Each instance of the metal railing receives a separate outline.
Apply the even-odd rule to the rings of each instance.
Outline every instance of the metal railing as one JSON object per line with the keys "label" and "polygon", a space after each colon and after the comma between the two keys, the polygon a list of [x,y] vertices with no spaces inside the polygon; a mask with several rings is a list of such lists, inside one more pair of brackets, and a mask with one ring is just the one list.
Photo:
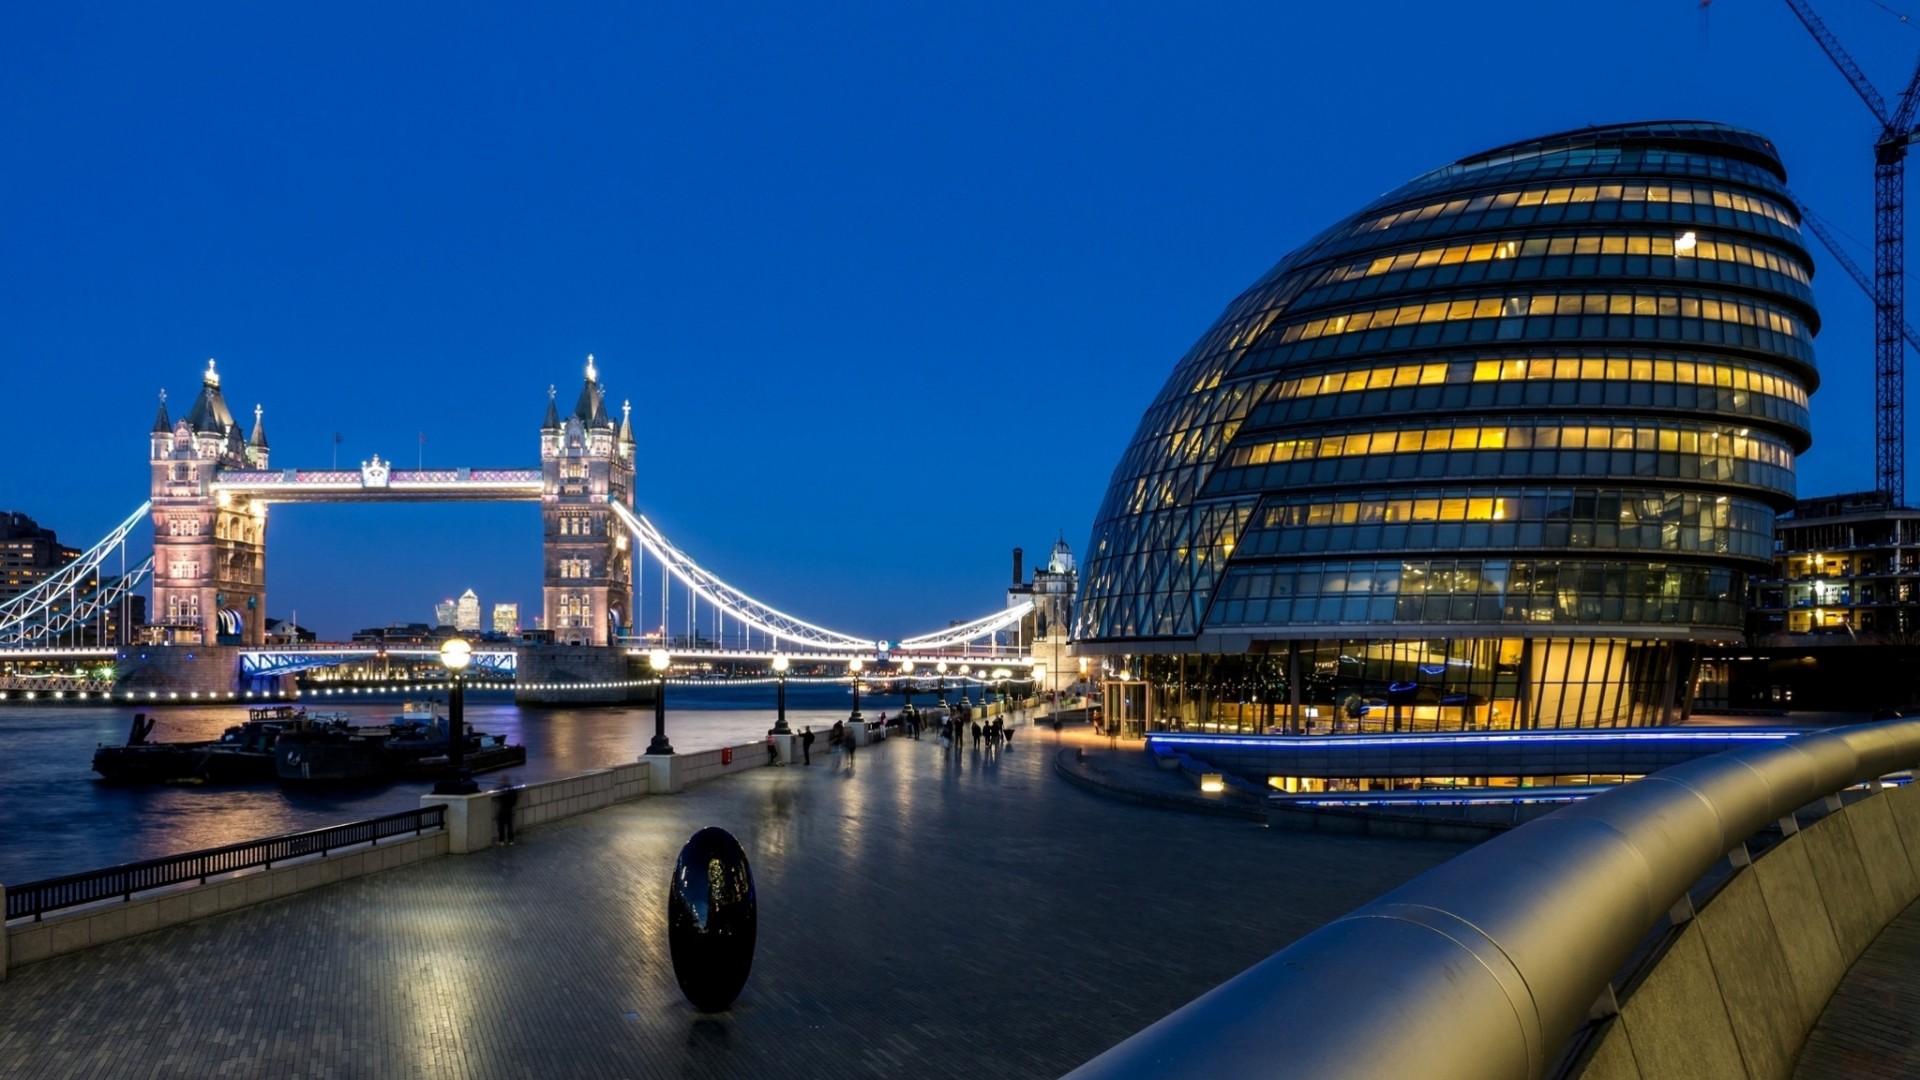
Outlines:
{"label": "metal railing", "polygon": [[1555,812],[1480,845],[1297,941],[1069,1074],[1075,1080],[1126,1077],[1300,1076],[1329,1080],[1414,1076],[1430,1080],[1537,1080],[1595,1007],[1612,996],[1611,979],[1648,934],[1716,864],[1757,832],[1826,796],[1920,763],[1920,720],[1897,720],[1815,732],[1785,743],[1740,749],[1688,761]]}
{"label": "metal railing", "polygon": [[321,829],[287,834],[156,858],[6,888],[6,920],[31,916],[36,922],[49,911],[115,899],[131,900],[134,893],[191,882],[205,883],[208,877],[314,855],[326,855],[335,850],[445,827],[445,805],[432,806]]}

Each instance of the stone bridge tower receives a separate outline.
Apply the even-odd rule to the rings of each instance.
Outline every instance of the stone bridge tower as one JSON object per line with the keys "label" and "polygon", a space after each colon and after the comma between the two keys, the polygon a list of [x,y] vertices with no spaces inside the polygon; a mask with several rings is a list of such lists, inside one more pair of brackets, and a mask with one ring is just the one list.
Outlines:
{"label": "stone bridge tower", "polygon": [[213,485],[220,470],[266,469],[269,449],[257,406],[251,437],[244,440],[222,394],[220,377],[210,359],[193,406],[177,423],[169,419],[164,393],[151,433],[150,451],[154,565],[150,622],[168,629],[169,639],[185,644],[264,645],[266,612],[264,554],[266,505],[217,491]]}
{"label": "stone bridge tower", "polygon": [[628,405],[618,426],[611,420],[592,356],[588,357],[584,386],[570,415],[559,415],[552,390],[541,434],[545,578],[544,583],[544,624],[558,644],[611,645],[631,628],[632,566],[630,537],[608,505],[610,499],[632,507],[635,451]]}

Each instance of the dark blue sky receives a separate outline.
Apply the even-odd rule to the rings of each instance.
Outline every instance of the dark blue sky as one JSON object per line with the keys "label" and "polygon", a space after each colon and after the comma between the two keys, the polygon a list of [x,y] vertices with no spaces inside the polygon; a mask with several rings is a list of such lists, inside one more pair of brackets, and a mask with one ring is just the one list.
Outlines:
{"label": "dark blue sky", "polygon": [[[264,403],[276,465],[325,466],[339,431],[346,462],[377,452],[409,464],[424,430],[429,464],[532,465],[547,385],[576,393],[584,355],[595,352],[614,397],[634,400],[642,453],[638,502],[684,550],[762,600],[838,629],[892,638],[998,607],[1012,545],[1042,553],[1061,530],[1081,549],[1115,459],[1173,363],[1236,293],[1301,240],[1411,175],[1503,142],[1590,123],[1659,118],[1724,119],[1775,138],[1800,196],[1857,238],[1870,236],[1870,118],[1783,4],[1646,0],[1569,5],[1529,3],[613,5],[556,12],[498,5],[13,5],[0,22],[0,335],[14,461],[0,468],[0,502],[88,543],[145,497],[145,435],[160,386],[184,401],[208,357],[218,357],[236,413]],[[427,619],[433,599],[465,589],[538,607],[538,524],[533,507],[279,507],[270,524],[270,607],[330,634],[392,619]],[[1871,487],[1870,307],[1819,251],[1825,330],[1802,493]],[[1912,68],[1920,32],[1865,0],[1824,0],[1820,9],[1890,97]],[[657,575],[641,601],[657,611]]]}

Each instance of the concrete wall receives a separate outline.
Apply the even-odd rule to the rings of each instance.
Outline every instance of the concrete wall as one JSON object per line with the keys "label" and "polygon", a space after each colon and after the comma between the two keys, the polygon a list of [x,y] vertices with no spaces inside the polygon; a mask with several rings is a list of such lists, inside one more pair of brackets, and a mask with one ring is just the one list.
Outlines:
{"label": "concrete wall", "polygon": [[[648,795],[652,767],[645,761],[604,769],[594,770],[561,779],[520,786],[513,817],[516,831]],[[496,834],[496,790],[485,790],[476,795],[423,795],[421,805],[442,804],[447,805],[447,830],[450,837],[449,854],[464,854],[489,848]]]}
{"label": "concrete wall", "polygon": [[1912,785],[1875,793],[1798,830],[1742,870],[1674,934],[1667,949],[1606,1026],[1580,1075],[1588,1080],[1661,1080],[1685,1077],[1789,1078],[1807,1036],[1846,970],[1886,924],[1920,893],[1920,788]]}
{"label": "concrete wall", "polygon": [[443,855],[448,852],[448,834],[442,831],[384,841],[379,844],[209,880],[206,884],[184,885],[137,897],[129,902],[112,901],[51,916],[44,921],[6,927],[4,956],[0,958],[0,976],[6,969],[271,900],[298,892]]}

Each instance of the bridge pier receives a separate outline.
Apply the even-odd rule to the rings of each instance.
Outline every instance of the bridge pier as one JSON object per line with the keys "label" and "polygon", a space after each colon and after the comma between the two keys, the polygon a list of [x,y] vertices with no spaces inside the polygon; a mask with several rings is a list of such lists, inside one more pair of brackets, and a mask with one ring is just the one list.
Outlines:
{"label": "bridge pier", "polygon": [[156,700],[190,699],[196,694],[203,698],[253,691],[256,696],[290,696],[295,687],[291,676],[272,676],[244,678],[240,675],[242,647],[213,645],[130,645],[119,649],[114,666],[114,692],[117,697],[129,692],[136,694],[136,701],[145,701],[151,692]]}
{"label": "bridge pier", "polygon": [[515,703],[531,705],[603,704],[651,704],[655,686],[643,660],[631,656],[624,647],[568,645],[521,646],[517,651]]}

